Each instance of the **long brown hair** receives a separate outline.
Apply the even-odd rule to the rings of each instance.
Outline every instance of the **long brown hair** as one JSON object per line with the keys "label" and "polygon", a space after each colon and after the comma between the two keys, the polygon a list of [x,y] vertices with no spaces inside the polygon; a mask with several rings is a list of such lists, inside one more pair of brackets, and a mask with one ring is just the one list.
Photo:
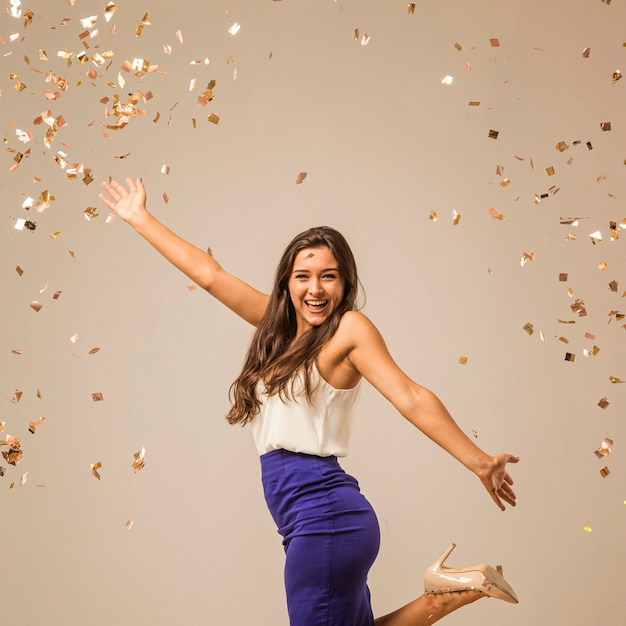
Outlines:
{"label": "long brown hair", "polygon": [[[358,309],[357,298],[360,285],[353,253],[343,235],[330,227],[323,226],[312,228],[296,236],[285,249],[276,270],[274,284],[265,314],[258,326],[249,347],[242,371],[230,388],[229,395],[233,404],[226,418],[230,424],[245,424],[257,414],[261,403],[256,394],[257,384],[262,381],[267,395],[279,394],[285,400],[293,397],[294,373],[304,372],[305,395],[309,399],[312,392],[309,373],[320,350],[334,336],[344,312]],[[345,286],[342,300],[329,317],[323,323],[308,330],[291,346],[296,333],[296,316],[289,292],[288,283],[297,253],[308,248],[328,248],[337,261],[340,276]]]}

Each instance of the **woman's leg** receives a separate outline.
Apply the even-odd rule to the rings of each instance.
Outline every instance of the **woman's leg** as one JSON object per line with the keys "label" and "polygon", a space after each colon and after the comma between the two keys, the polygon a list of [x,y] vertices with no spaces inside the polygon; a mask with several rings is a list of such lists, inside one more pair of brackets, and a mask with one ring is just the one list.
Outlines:
{"label": "woman's leg", "polygon": [[428,626],[432,624],[455,610],[486,596],[478,591],[463,591],[461,592],[430,594],[424,594],[412,602],[389,614],[375,620],[376,626]]}

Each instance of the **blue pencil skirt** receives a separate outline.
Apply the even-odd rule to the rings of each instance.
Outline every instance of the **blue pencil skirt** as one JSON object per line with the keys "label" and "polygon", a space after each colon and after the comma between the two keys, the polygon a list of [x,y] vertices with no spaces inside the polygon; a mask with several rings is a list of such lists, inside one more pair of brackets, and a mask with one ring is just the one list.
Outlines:
{"label": "blue pencil skirt", "polygon": [[366,576],[378,553],[380,538],[378,521],[370,504],[360,492],[357,481],[343,471],[335,457],[320,457],[280,450],[275,450],[261,456],[262,481],[267,505],[281,535],[286,556],[285,581],[289,617],[291,626],[372,626],[374,622]]}

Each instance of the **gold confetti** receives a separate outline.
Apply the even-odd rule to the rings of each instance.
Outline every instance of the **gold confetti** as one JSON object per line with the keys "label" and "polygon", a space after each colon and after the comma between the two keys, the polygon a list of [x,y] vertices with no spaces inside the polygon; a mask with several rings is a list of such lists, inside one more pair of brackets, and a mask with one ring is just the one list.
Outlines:
{"label": "gold confetti", "polygon": [[480,101],[469,101],[468,104],[468,106],[471,106],[476,107],[480,106]]}
{"label": "gold confetti", "polygon": [[589,58],[590,53],[590,49],[589,47],[585,47],[582,53],[582,57],[585,58]]}
{"label": "gold confetti", "polygon": [[70,337],[70,341],[75,344],[76,343],[77,343],[80,338],[80,335],[77,333]]}
{"label": "gold confetti", "polygon": [[134,454],[134,460],[132,465],[134,473],[136,473],[143,469],[145,465],[145,459],[144,461],[145,453],[145,448],[143,448]]}
{"label": "gold confetti", "polygon": [[583,299],[577,299],[570,307],[573,313],[578,313],[579,317],[583,317],[587,315],[587,312],[584,303]]}
{"label": "gold confetti", "polygon": [[415,3],[409,3],[408,6],[408,14],[413,15],[415,12]]}
{"label": "gold confetti", "polygon": [[602,236],[600,232],[601,231],[595,231],[595,232],[589,235],[591,241],[593,245],[597,245],[596,244],[601,242],[602,240]]}
{"label": "gold confetti", "polygon": [[34,311],[39,312],[43,306],[43,305],[36,301],[32,301],[29,306],[34,310]]}
{"label": "gold confetti", "polygon": [[613,446],[614,441],[608,438],[604,438],[601,444],[600,448],[594,451],[594,454],[600,459],[611,454],[612,450],[611,446]]}
{"label": "gold confetti", "polygon": [[20,355],[22,354],[22,350],[21,349],[13,348],[11,351],[12,354],[16,355]]}
{"label": "gold confetti", "polygon": [[511,181],[510,180],[509,178],[505,178],[500,182],[500,186],[504,187],[503,188],[509,185]]}
{"label": "gold confetti", "polygon": [[208,117],[208,121],[212,123],[217,125],[219,123],[220,119],[218,115],[214,113],[211,113]]}
{"label": "gold confetti", "polygon": [[362,36],[361,41],[361,46],[367,46],[371,38],[369,34],[366,33]]}
{"label": "gold confetti", "polygon": [[20,277],[23,275],[24,271],[20,266],[16,266],[16,271]]}
{"label": "gold confetti", "polygon": [[466,356],[460,356],[458,360],[458,363],[461,365],[466,365],[468,362],[468,357]]}
{"label": "gold confetti", "polygon": [[91,393],[92,399],[94,402],[103,401],[103,395],[101,392]]}
{"label": "gold confetti", "polygon": [[622,383],[626,382],[617,377],[611,376],[610,375],[609,379],[611,383],[615,384]]}
{"label": "gold confetti", "polygon": [[610,470],[606,466],[600,470],[600,473],[603,478],[605,478],[610,474]]}
{"label": "gold confetti", "polygon": [[565,360],[569,362],[574,362],[575,360],[575,354],[567,352],[565,355]]}
{"label": "gold confetti", "polygon": [[568,273],[559,273],[559,281],[562,282],[567,282],[568,278]]}
{"label": "gold confetti", "polygon": [[601,262],[598,266],[598,268],[602,271],[606,271],[608,268],[608,263],[606,262]]}
{"label": "gold confetti", "polygon": [[488,137],[493,139],[497,139],[499,134],[499,131],[493,130],[489,130]]}
{"label": "gold confetti", "polygon": [[125,523],[125,527],[129,530],[131,529],[134,523],[132,519],[129,518]]}
{"label": "gold confetti", "polygon": [[620,70],[617,70],[613,73],[611,83],[614,86],[617,82],[617,81],[621,79],[622,75]]}
{"label": "gold confetti", "polygon": [[435,211],[431,211],[429,215],[429,219],[434,222],[436,222],[438,218],[438,213]]}
{"label": "gold confetti", "polygon": [[488,212],[490,216],[494,219],[496,219],[501,221],[507,218],[506,217],[506,216],[502,214],[498,213],[498,211],[494,208],[490,208]]}
{"label": "gold confetti", "polygon": [[536,257],[536,253],[532,252],[531,253],[523,252],[521,257],[520,264],[522,267],[529,261],[534,261]]}
{"label": "gold confetti", "polygon": [[611,129],[611,122],[604,122],[600,124],[602,131],[610,131]]}
{"label": "gold confetti", "polygon": [[297,175],[296,179],[295,184],[302,184],[303,182],[306,178],[308,174],[306,173],[308,172],[301,172]]}
{"label": "gold confetti", "polygon": [[534,331],[534,325],[530,323],[526,323],[523,327],[523,329],[529,334],[527,335],[532,335]]}
{"label": "gold confetti", "polygon": [[490,45],[493,47],[499,47],[500,45],[499,39],[495,38],[491,38],[490,41]]}
{"label": "gold confetti", "polygon": [[454,47],[459,51],[463,50],[462,49],[462,45],[458,42],[454,44]]}
{"label": "gold confetti", "polygon": [[555,173],[554,167],[550,166],[551,167],[546,168],[546,173],[547,171],[548,176],[553,176]]}
{"label": "gold confetti", "polygon": [[98,347],[94,347],[87,353],[90,355],[96,354],[96,353],[100,351],[100,348]]}
{"label": "gold confetti", "polygon": [[461,219],[461,214],[458,214],[456,210],[453,210],[452,212],[453,224],[455,226],[457,226],[459,223]]}
{"label": "gold confetti", "polygon": [[604,397],[598,402],[598,406],[603,409],[605,410],[609,407],[610,403],[606,397]]}
{"label": "gold confetti", "polygon": [[99,480],[101,479],[101,477],[98,471],[102,466],[102,462],[96,462],[96,463],[90,465],[91,470],[91,474]]}

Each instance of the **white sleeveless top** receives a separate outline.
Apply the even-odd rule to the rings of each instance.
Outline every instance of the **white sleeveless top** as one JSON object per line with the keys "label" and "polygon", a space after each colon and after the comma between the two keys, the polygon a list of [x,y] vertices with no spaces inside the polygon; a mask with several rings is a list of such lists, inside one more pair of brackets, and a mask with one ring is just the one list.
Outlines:
{"label": "white sleeveless top", "polygon": [[282,400],[278,394],[266,397],[262,382],[257,388],[257,394],[262,403],[259,410],[250,423],[254,439],[259,455],[278,449],[324,457],[331,456],[343,457],[347,455],[351,429],[356,405],[360,395],[361,381],[354,387],[349,389],[336,389],[324,380],[314,364],[311,370],[311,382],[314,390],[309,403],[304,392],[304,382],[301,377],[296,381],[293,400]]}

